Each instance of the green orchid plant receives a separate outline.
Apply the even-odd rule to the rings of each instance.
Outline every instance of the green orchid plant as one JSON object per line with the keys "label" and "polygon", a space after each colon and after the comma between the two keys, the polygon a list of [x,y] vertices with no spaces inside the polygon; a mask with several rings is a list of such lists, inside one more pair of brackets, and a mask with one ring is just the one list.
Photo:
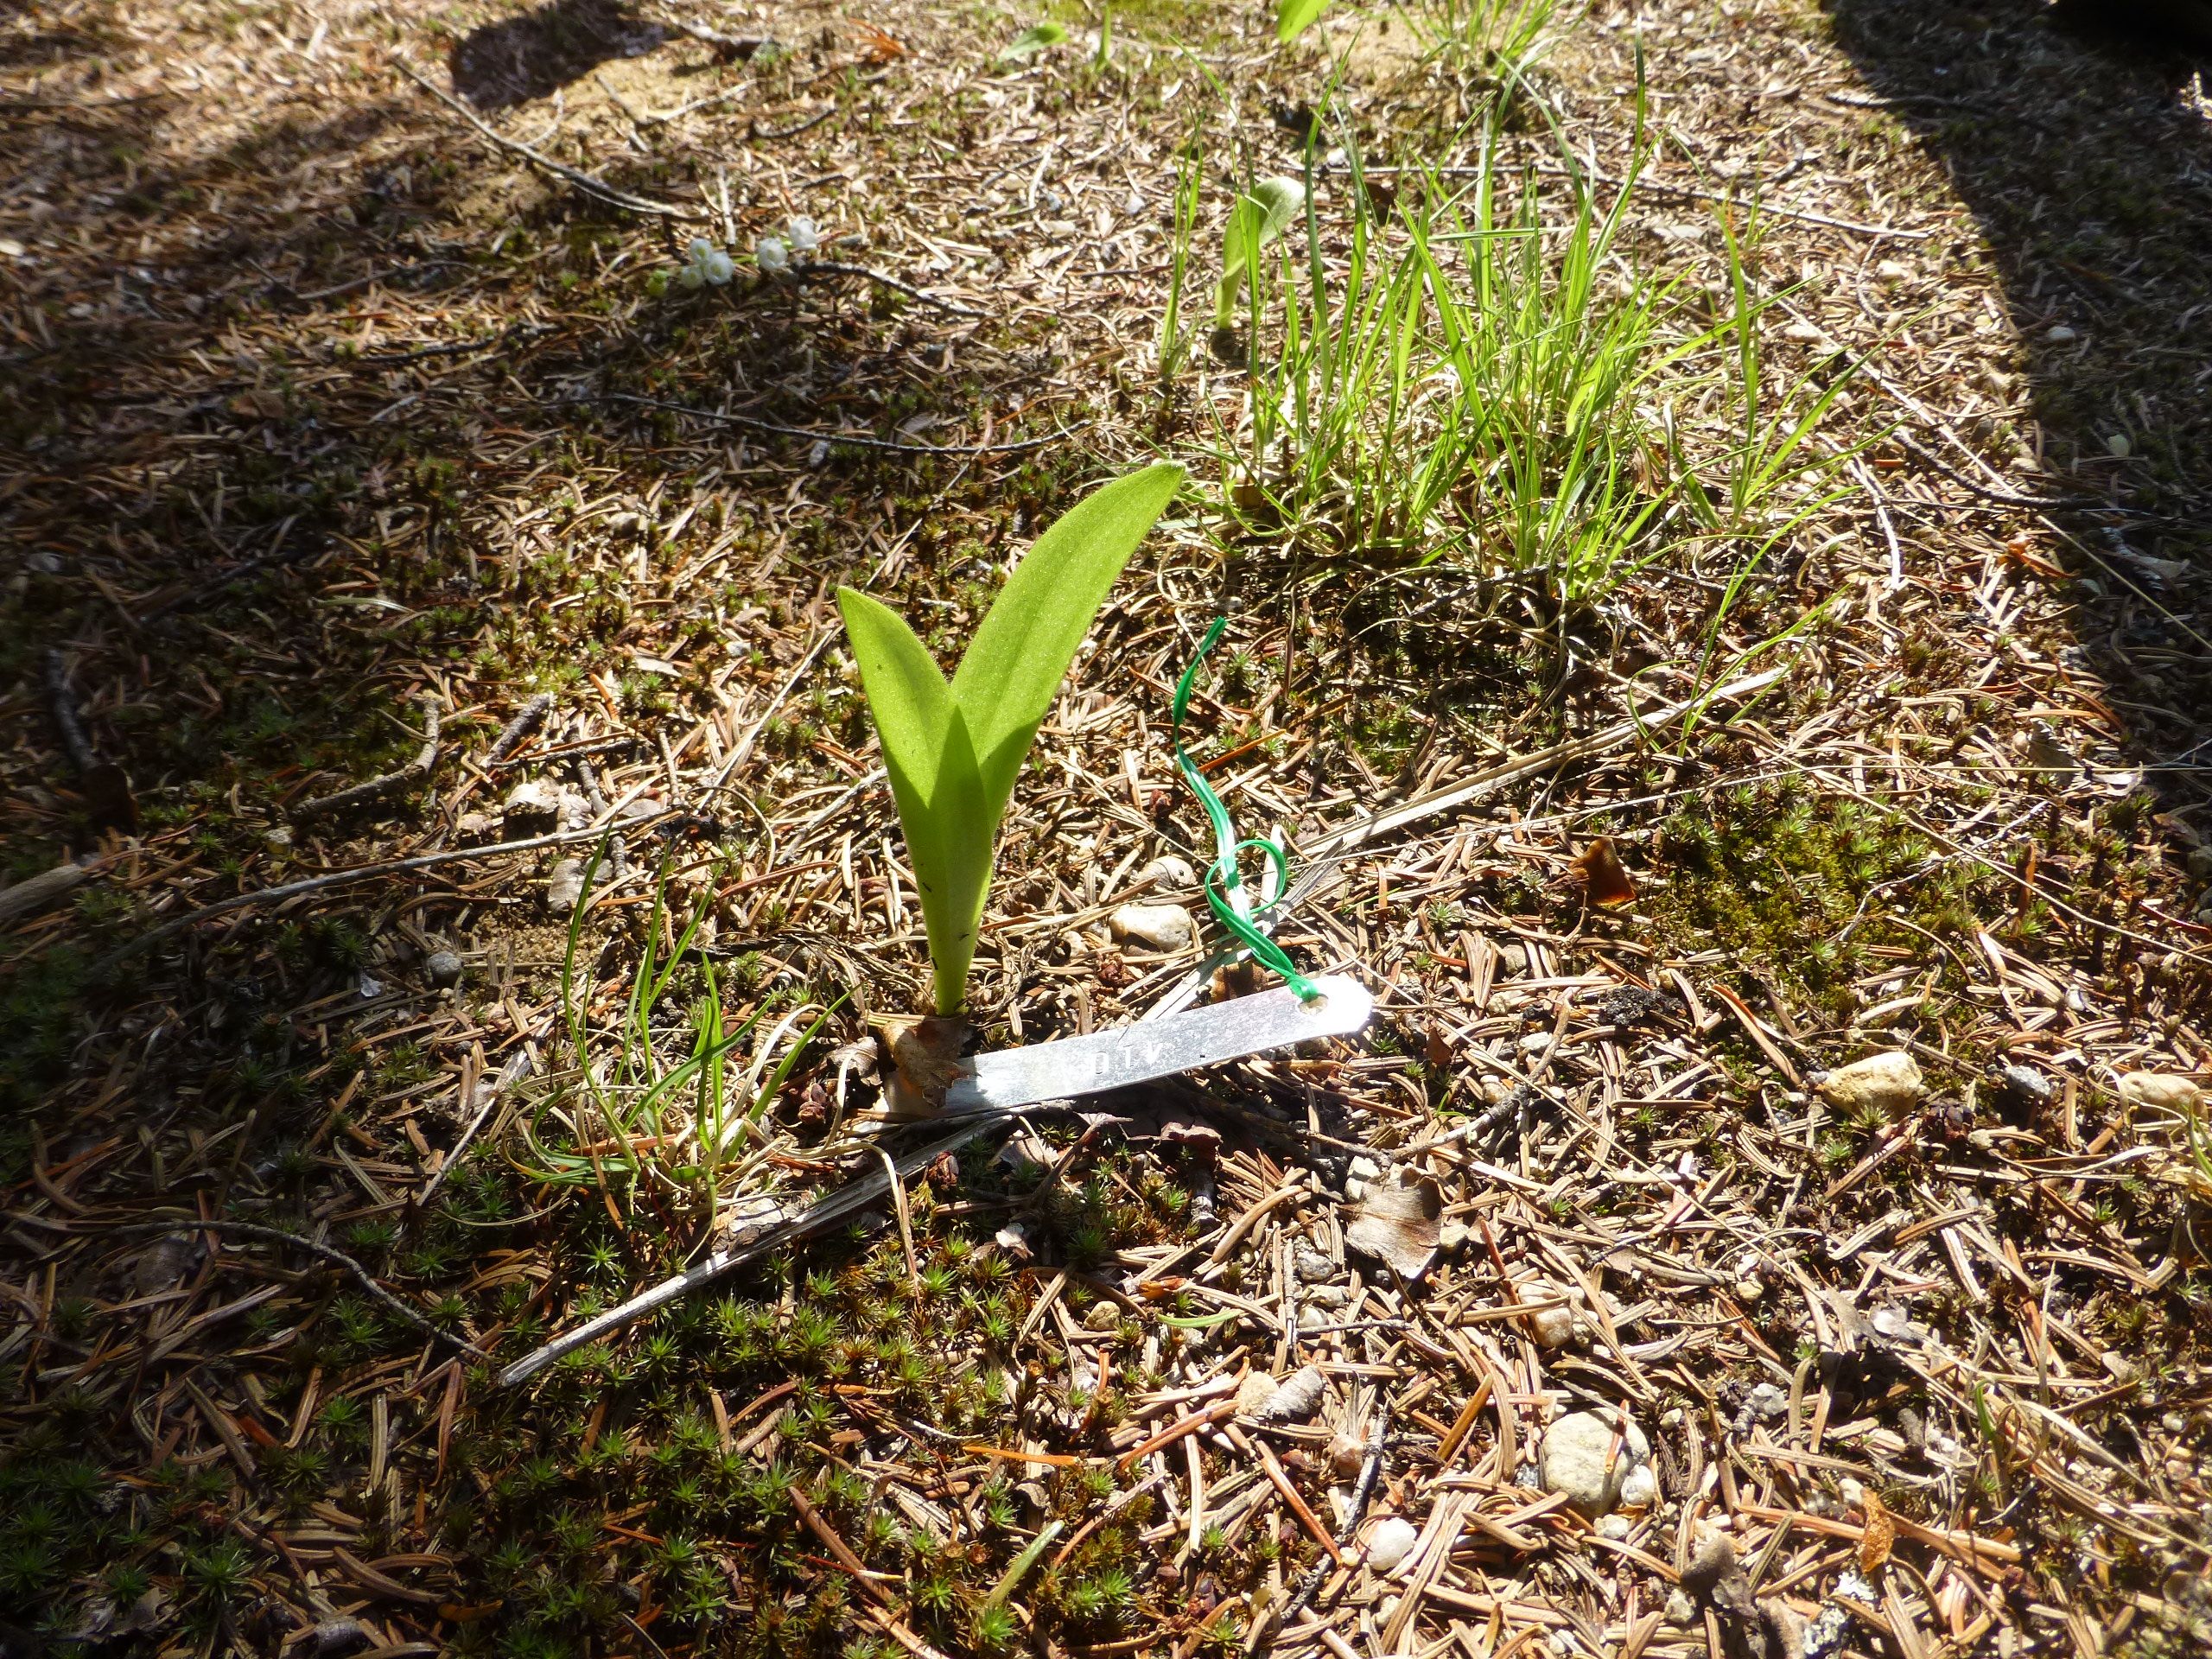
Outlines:
{"label": "green orchid plant", "polygon": [[1116,578],[1182,483],[1184,467],[1162,462],[1099,487],[1052,524],[1022,558],[977,630],[950,683],[905,620],[882,603],[853,588],[840,588],[837,598],[883,753],[917,882],[932,963],[935,1011],[944,1019],[959,1015],[993,868],[997,834],[1016,776],[1083,639]]}

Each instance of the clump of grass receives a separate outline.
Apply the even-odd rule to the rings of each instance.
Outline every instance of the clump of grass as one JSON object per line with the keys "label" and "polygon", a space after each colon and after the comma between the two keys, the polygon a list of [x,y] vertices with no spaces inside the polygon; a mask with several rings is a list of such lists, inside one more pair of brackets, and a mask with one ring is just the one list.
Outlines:
{"label": "clump of grass", "polygon": [[[1844,457],[1811,442],[1821,419],[1849,377],[1831,365],[1791,386],[1775,386],[1759,347],[1763,313],[1741,227],[1722,221],[1729,289],[1720,321],[1698,318],[1690,295],[1647,271],[1628,246],[1641,159],[1618,184],[1594,181],[1564,144],[1551,175],[1508,166],[1494,99],[1466,168],[1401,172],[1389,196],[1347,141],[1344,216],[1325,230],[1309,148],[1301,263],[1284,240],[1262,247],[1268,217],[1256,197],[1231,210],[1229,274],[1243,296],[1242,376],[1215,379],[1204,391],[1214,415],[1211,458],[1224,479],[1225,536],[1236,543],[1277,542],[1326,559],[1452,567],[1530,589],[1552,615],[1585,612],[1653,564],[1694,567],[1719,595],[1707,616],[1708,658],[1727,617],[1779,541],[1832,496],[1830,476]],[[1721,411],[1693,425],[1674,412],[1694,408]]]}
{"label": "clump of grass", "polygon": [[[607,849],[603,842],[584,869],[583,893],[570,914],[560,990],[577,1070],[568,1085],[543,1095],[524,1124],[522,1166],[533,1179],[556,1187],[578,1189],[657,1181],[681,1193],[699,1193],[709,1206],[756,1172],[761,1158],[755,1130],[835,1007],[801,1000],[762,1033],[773,999],[764,998],[735,1020],[723,997],[723,978],[701,945],[711,902],[702,898],[679,914],[671,906],[669,862],[658,866],[621,1011],[609,1027],[593,1028],[588,976],[579,978],[580,950],[594,879]],[[740,1078],[733,1079],[730,1060],[749,1038],[754,1039],[753,1059]]]}

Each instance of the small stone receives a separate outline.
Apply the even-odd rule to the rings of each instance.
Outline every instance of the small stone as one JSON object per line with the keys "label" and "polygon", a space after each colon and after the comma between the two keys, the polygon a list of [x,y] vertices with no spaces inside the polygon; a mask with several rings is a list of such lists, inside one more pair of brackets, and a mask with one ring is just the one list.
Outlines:
{"label": "small stone", "polygon": [[1351,1177],[1365,1181],[1374,1180],[1381,1175],[1381,1168],[1375,1160],[1363,1154],[1356,1154],[1349,1160],[1348,1172]]}
{"label": "small stone", "polygon": [[2133,1071],[2120,1077],[2117,1089],[2121,1099],[2134,1108],[2171,1111],[2185,1115],[2194,1114],[2201,1103],[2203,1092],[2199,1085],[2189,1078],[2148,1071]]}
{"label": "small stone", "polygon": [[1567,1346],[1576,1337],[1578,1322],[1572,1306],[1560,1305],[1539,1309],[1528,1317],[1532,1333],[1538,1345],[1548,1351]]}
{"label": "small stone", "polygon": [[1902,263],[1893,260],[1884,260],[1877,265],[1877,276],[1882,280],[1887,282],[1904,281],[1910,273]]}
{"label": "small stone", "polygon": [[1926,1092],[1924,1079],[1912,1055],[1901,1050],[1875,1054],[1814,1077],[1813,1086],[1825,1103],[1841,1112],[1869,1111],[1895,1116],[1917,1102]]}
{"label": "small stone", "polygon": [[1707,1596],[1738,1567],[1733,1539],[1726,1532],[1706,1522],[1700,1522],[1692,1531],[1688,1558],[1681,1572],[1681,1586],[1696,1596]]}
{"label": "small stone", "polygon": [[1412,1551],[1419,1537],[1418,1529],[1403,1517],[1385,1516],[1373,1525],[1367,1538],[1367,1565],[1377,1573],[1388,1573],[1403,1562]]}
{"label": "small stone", "polygon": [[2131,441],[2125,433],[2115,432],[2107,435],[2106,446],[2109,454],[2115,459],[2127,459],[2132,452]]}
{"label": "small stone", "polygon": [[1854,1477],[1845,1475],[1839,1482],[1839,1497],[1847,1509],[1858,1509],[1862,1506],[1865,1495],[1865,1484]]}
{"label": "small stone", "polygon": [[1274,1378],[1266,1371],[1255,1370],[1248,1373],[1240,1383],[1236,1396],[1236,1408],[1238,1415],[1255,1416],[1273,1399],[1278,1386]]}
{"label": "small stone", "polygon": [[1614,1413],[1576,1412],[1563,1416],[1548,1427],[1542,1439],[1539,1475],[1544,1490],[1567,1496],[1573,1507],[1589,1517],[1610,1512],[1619,1503],[1628,1471],[1649,1457],[1649,1441],[1633,1422],[1628,1423],[1618,1446],[1614,1443],[1618,1424]]}
{"label": "small stone", "polygon": [[551,781],[537,778],[518,783],[509,793],[502,805],[501,816],[509,830],[537,831],[550,828],[558,819],[562,805],[562,793]]}
{"label": "small stone", "polygon": [[2185,863],[2188,873],[2192,879],[2202,881],[2212,881],[2212,847],[2200,846],[2190,850],[2186,855]]}
{"label": "small stone", "polygon": [[2063,324],[2052,327],[2046,334],[2047,340],[2054,344],[2065,344],[2073,342],[2079,338],[2077,331]]}
{"label": "small stone", "polygon": [[1306,1283],[1312,1284],[1325,1282],[1336,1277],[1339,1270],[1338,1264],[1319,1251],[1305,1246],[1300,1246],[1294,1253],[1293,1261],[1298,1277]]}
{"label": "small stone", "polygon": [[1121,1310],[1114,1302],[1101,1300],[1085,1313],[1083,1324],[1084,1330],[1096,1333],[1114,1332],[1119,1329],[1122,1319]]}
{"label": "small stone", "polygon": [[1634,1509],[1648,1509],[1658,1501],[1659,1489],[1656,1475],[1649,1465],[1638,1464],[1629,1471],[1622,1482],[1619,1501],[1624,1507]]}
{"label": "small stone", "polygon": [[463,976],[464,965],[460,957],[450,950],[439,950],[430,955],[424,963],[425,976],[431,986],[439,988],[448,988],[458,984]]}
{"label": "small stone", "polygon": [[1310,1415],[1319,1402],[1326,1384],[1323,1372],[1309,1364],[1298,1370],[1274,1389],[1249,1414],[1256,1421],[1267,1422],[1285,1422],[1301,1420]]}
{"label": "small stone", "polygon": [[1365,1463],[1366,1447],[1360,1440],[1340,1430],[1332,1435],[1328,1446],[1328,1459],[1332,1472],[1341,1478],[1350,1478],[1358,1474]]}
{"label": "small stone", "polygon": [[1770,1382],[1762,1382],[1751,1389],[1746,1400],[1747,1408],[1759,1418],[1770,1421],[1779,1418],[1787,1409],[1789,1398],[1787,1391]]}
{"label": "small stone", "polygon": [[1669,1624],[1678,1629],[1688,1630],[1699,1622],[1699,1611],[1692,1598],[1680,1587],[1670,1591],[1664,1604],[1664,1618]]}
{"label": "small stone", "polygon": [[1757,1303],[1764,1294],[1764,1286],[1756,1279],[1746,1278],[1736,1281],[1732,1287],[1733,1293],[1738,1300],[1747,1305]]}
{"label": "small stone", "polygon": [[479,844],[497,839],[499,834],[500,818],[488,812],[473,811],[462,815],[455,823],[456,834],[467,844]]}
{"label": "small stone", "polygon": [[1349,1306],[1351,1294],[1344,1287],[1331,1284],[1311,1287],[1301,1299],[1306,1307],[1323,1312],[1340,1312]]}
{"label": "small stone", "polygon": [[583,896],[585,866],[582,860],[572,857],[563,859],[555,864],[548,876],[547,894],[549,906],[556,912],[572,912]]}
{"label": "small stone", "polygon": [[1170,854],[1157,858],[1142,868],[1138,874],[1137,881],[1157,889],[1184,889],[1197,886],[1197,873],[1190,862],[1179,855]]}
{"label": "small stone", "polygon": [[1624,1541],[1632,1531],[1631,1523],[1624,1516],[1615,1514],[1600,1517],[1594,1529],[1599,1536],[1617,1541]]}
{"label": "small stone", "polygon": [[2048,1105],[2056,1096],[2056,1086],[2049,1077],[2034,1068],[2024,1065],[2011,1064],[1999,1068],[1993,1079],[1993,1090],[2000,1101],[2021,1106],[2037,1107]]}
{"label": "small stone", "polygon": [[1125,904],[1114,911],[1109,919],[1109,926],[1116,942],[1154,951],[1173,952],[1190,947],[1196,937],[1195,923],[1190,911],[1180,905]]}

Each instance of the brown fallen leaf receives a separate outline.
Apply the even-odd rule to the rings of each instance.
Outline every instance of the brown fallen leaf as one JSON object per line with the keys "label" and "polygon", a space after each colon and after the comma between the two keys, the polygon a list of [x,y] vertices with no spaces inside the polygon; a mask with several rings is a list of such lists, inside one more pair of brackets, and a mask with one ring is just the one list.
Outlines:
{"label": "brown fallen leaf", "polygon": [[1584,877],[1589,903],[1602,907],[1613,907],[1633,903],[1637,892],[1608,836],[1599,836],[1589,843],[1571,862],[1570,868]]}
{"label": "brown fallen leaf", "polygon": [[1345,1243],[1387,1264],[1406,1281],[1417,1281],[1432,1265],[1438,1252],[1443,1191],[1434,1180],[1423,1177],[1400,1186],[1371,1185],[1363,1199],[1346,1208]]}
{"label": "brown fallen leaf", "polygon": [[888,1063],[884,1079],[885,1104],[893,1118],[929,1117],[942,1109],[944,1094],[952,1083],[973,1070],[962,1056],[973,1027],[965,1020],[937,1016],[877,1015],[868,1022]]}
{"label": "brown fallen leaf", "polygon": [[1878,1574],[1891,1554],[1897,1534],[1896,1524],[1878,1494],[1870,1488],[1865,1491],[1863,1502],[1866,1521],[1860,1542],[1859,1559],[1862,1573],[1871,1580]]}

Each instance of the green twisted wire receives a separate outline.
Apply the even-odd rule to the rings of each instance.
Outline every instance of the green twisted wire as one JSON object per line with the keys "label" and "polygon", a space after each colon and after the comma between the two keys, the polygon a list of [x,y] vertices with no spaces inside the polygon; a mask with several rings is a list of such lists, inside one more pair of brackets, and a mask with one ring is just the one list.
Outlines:
{"label": "green twisted wire", "polygon": [[1249,850],[1258,850],[1275,868],[1278,894],[1290,887],[1288,855],[1276,841],[1257,837],[1238,840],[1226,807],[1183,746],[1182,734],[1188,702],[1200,668],[1228,626],[1229,616],[1216,618],[1177,685],[1172,705],[1172,738],[1176,762],[1213,829],[1218,854],[1206,870],[1204,886],[1208,903],[1217,921],[1263,965],[1278,976],[1303,1001],[1311,1002],[1323,995],[1319,987],[1300,974],[1280,945],[1257,925],[1255,919],[1268,906],[1254,911],[1239,871],[1240,858]]}

